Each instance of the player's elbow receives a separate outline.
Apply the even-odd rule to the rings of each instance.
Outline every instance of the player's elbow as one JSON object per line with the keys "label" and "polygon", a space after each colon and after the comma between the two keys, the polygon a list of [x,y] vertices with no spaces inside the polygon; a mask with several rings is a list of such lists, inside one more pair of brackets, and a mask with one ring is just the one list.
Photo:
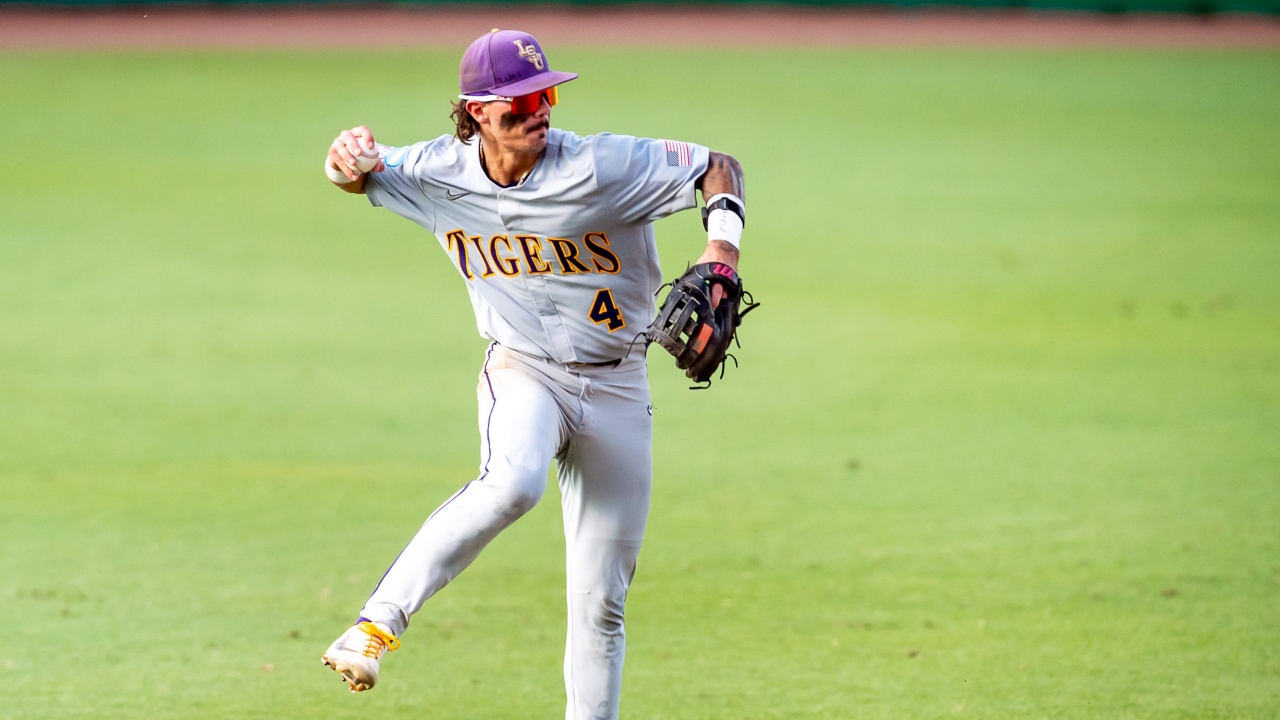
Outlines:
{"label": "player's elbow", "polygon": [[743,169],[741,163],[734,157],[726,153],[722,153],[715,151],[710,152],[709,167],[714,167],[722,170],[740,178],[743,174]]}
{"label": "player's elbow", "polygon": [[715,151],[711,151],[709,155],[707,170],[697,185],[705,194],[711,195],[723,192],[729,192],[742,197],[744,188],[744,177],[741,163],[731,155]]}

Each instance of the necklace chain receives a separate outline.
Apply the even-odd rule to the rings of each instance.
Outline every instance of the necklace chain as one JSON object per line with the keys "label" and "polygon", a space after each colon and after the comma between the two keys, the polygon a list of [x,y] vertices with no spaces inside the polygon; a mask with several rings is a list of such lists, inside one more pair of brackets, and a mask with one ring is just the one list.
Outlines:
{"label": "necklace chain", "polygon": [[[479,158],[482,168],[486,174],[492,180],[493,178],[489,173],[482,139],[477,138],[479,154]],[[531,167],[522,174],[515,184],[515,186],[521,185],[531,173],[534,167]]]}

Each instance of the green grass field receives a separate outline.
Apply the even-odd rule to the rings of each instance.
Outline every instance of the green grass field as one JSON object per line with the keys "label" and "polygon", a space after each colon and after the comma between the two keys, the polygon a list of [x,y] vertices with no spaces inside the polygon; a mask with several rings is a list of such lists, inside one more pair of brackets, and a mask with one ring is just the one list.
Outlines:
{"label": "green grass field", "polygon": [[[1276,718],[1280,706],[1280,53],[881,50],[714,53],[558,50],[555,64],[584,73],[565,92],[552,122],[584,134],[603,130],[700,141],[738,156],[747,170],[751,216],[741,270],[763,305],[743,330],[742,367],[709,392],[691,393],[665,354],[651,353],[657,424],[654,514],[628,609],[629,650],[623,708],[625,718]],[[417,616],[374,691],[354,697],[318,659],[425,516],[477,471],[474,382],[483,350],[460,279],[437,244],[415,225],[328,188],[320,159],[337,130],[365,121],[385,143],[401,144],[445,133],[457,51],[336,56],[331,53],[0,54],[0,477],[0,718],[552,718],[563,715],[563,547],[556,490]],[[659,225],[667,273],[695,257],[705,237],[689,212]]]}

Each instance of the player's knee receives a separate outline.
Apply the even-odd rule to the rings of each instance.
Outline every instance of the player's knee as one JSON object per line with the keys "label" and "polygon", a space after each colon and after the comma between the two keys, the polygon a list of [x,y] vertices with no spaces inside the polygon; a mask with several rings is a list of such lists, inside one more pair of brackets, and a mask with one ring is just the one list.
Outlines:
{"label": "player's knee", "polygon": [[541,488],[523,485],[512,489],[507,493],[505,499],[509,514],[522,515],[533,509],[540,500],[543,493]]}
{"label": "player's knee", "polygon": [[540,471],[529,469],[513,468],[513,471],[502,486],[501,497],[504,513],[515,518],[527,513],[537,505],[544,493],[547,481],[545,471]]}
{"label": "player's knee", "polygon": [[608,596],[597,598],[593,597],[587,608],[588,619],[592,627],[598,635],[606,637],[614,637],[621,636],[624,628],[624,600]]}

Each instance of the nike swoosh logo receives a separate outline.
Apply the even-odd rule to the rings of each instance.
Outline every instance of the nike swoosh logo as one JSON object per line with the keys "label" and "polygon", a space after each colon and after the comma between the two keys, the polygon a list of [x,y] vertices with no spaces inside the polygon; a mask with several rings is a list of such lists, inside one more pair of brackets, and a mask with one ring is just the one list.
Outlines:
{"label": "nike swoosh logo", "polygon": [[461,192],[456,194],[451,191],[447,191],[446,194],[447,199],[451,201],[455,201],[459,199],[473,193],[469,192]]}

